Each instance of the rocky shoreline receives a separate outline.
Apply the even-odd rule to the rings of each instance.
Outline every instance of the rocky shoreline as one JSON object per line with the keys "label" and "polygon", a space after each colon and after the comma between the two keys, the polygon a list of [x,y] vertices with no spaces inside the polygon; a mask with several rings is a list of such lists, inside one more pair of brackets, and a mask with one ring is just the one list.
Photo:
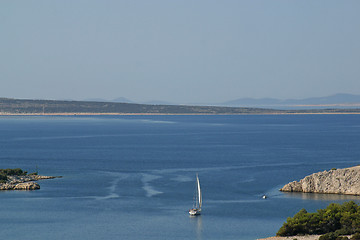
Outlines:
{"label": "rocky shoreline", "polygon": [[59,175],[58,177],[52,176],[30,175],[27,175],[23,176],[7,176],[8,180],[4,183],[0,183],[0,190],[35,190],[40,189],[40,185],[36,182],[35,181],[46,179],[50,179],[59,178]]}
{"label": "rocky shoreline", "polygon": [[360,166],[356,166],[348,168],[340,169],[334,169],[327,171],[320,172],[309,175],[299,181],[294,181],[287,184],[279,190],[285,192],[292,192],[315,193],[335,194],[356,195],[360,195]]}
{"label": "rocky shoreline", "polygon": [[256,240],[295,240],[293,239],[302,240],[318,240],[321,235],[306,235],[304,236],[296,236],[280,237],[273,237],[258,239]]}
{"label": "rocky shoreline", "polygon": [[[281,237],[277,236],[265,238],[257,239],[258,240],[295,240],[293,239],[302,240],[317,240],[319,239],[321,235],[305,235],[303,236],[293,236]],[[351,235],[345,235],[342,237],[347,237],[349,239],[353,236]]]}
{"label": "rocky shoreline", "polygon": [[[360,166],[355,166],[350,168],[338,169],[332,169],[328,171],[324,171],[312,174],[305,177],[299,181],[294,181],[287,184],[282,187],[279,191],[288,192],[318,193],[325,194],[336,194],[353,195],[360,196]],[[295,236],[281,237],[277,236],[273,237],[258,239],[256,240],[291,240],[295,239],[300,240],[318,240],[321,235],[306,235],[302,236]],[[350,238],[351,234],[346,236]]]}

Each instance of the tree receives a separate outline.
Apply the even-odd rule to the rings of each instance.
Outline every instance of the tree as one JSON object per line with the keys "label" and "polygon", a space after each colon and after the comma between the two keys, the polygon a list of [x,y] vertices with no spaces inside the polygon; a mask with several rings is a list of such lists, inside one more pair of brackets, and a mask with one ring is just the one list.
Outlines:
{"label": "tree", "polygon": [[327,238],[331,238],[337,235],[343,235],[352,234],[359,231],[360,233],[360,207],[355,202],[351,201],[350,202],[346,202],[341,205],[334,203],[330,204],[327,208],[321,209],[314,213],[308,213],[305,209],[301,209],[293,218],[289,217],[277,233],[278,236],[291,236],[307,234],[318,234],[335,233],[324,236],[324,240]]}

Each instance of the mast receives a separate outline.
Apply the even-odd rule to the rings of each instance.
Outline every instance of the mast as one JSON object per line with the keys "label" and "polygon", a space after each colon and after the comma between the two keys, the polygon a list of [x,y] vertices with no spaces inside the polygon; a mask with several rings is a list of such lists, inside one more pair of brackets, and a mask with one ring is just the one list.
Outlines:
{"label": "mast", "polygon": [[197,181],[197,186],[198,198],[197,196],[198,200],[197,198],[198,202],[198,206],[200,210],[201,209],[202,203],[202,196],[201,191],[200,184],[198,176],[198,174],[196,175]]}

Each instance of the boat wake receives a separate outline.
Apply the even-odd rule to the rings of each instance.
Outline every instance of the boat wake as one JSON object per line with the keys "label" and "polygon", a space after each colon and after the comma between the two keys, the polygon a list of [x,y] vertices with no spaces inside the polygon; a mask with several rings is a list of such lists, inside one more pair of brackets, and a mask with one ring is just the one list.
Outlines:
{"label": "boat wake", "polygon": [[218,203],[222,204],[226,204],[241,203],[250,203],[263,202],[263,200],[261,199],[257,199],[241,200],[212,200],[210,199],[205,201],[207,202],[205,203],[210,204],[218,204]]}
{"label": "boat wake", "polygon": [[189,176],[179,175],[175,176],[177,177],[171,178],[172,181],[181,182],[191,182],[192,180]]}
{"label": "boat wake", "polygon": [[108,187],[106,187],[107,193],[107,195],[103,196],[92,196],[89,198],[93,198],[97,200],[104,200],[111,199],[120,198],[120,196],[117,192],[117,189],[121,181],[129,177],[129,174],[122,173],[108,172],[102,172],[113,177],[113,180],[110,182]]}
{"label": "boat wake", "polygon": [[145,189],[146,195],[147,197],[151,197],[155,195],[162,194],[163,192],[155,190],[150,184],[151,181],[161,178],[161,176],[154,175],[148,174],[142,174],[142,181],[143,185],[142,187],[144,191]]}

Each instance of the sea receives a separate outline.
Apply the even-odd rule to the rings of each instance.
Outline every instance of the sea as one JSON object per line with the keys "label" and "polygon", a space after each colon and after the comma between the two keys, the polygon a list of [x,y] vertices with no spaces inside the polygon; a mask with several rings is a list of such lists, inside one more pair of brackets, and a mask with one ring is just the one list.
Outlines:
{"label": "sea", "polygon": [[[21,168],[29,172],[37,172],[41,175],[62,176],[62,178],[38,181],[42,189],[31,191],[0,191],[0,239],[22,240],[26,239],[51,240],[151,239],[155,240],[170,239],[194,239],[198,240],[219,239],[251,240],[273,236],[287,219],[303,208],[309,212],[313,212],[333,202],[340,203],[352,200],[360,204],[360,197],[325,194],[282,193],[278,190],[286,183],[300,179],[315,172],[360,165],[360,115],[331,114],[330,115],[239,115],[89,116],[0,116],[0,168]],[[194,217],[189,216],[188,211],[193,205],[196,173],[199,177],[203,196],[202,215]]]}

